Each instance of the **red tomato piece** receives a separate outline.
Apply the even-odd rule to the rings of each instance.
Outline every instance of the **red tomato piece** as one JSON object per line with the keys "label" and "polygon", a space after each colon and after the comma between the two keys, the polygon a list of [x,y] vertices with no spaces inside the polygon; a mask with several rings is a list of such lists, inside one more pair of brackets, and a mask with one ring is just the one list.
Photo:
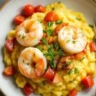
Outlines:
{"label": "red tomato piece", "polygon": [[27,5],[25,5],[24,9],[23,7],[23,12],[24,16],[28,17],[32,15],[33,14],[35,10],[33,5],[29,4]]}
{"label": "red tomato piece", "polygon": [[73,88],[75,89],[73,89],[69,92],[68,96],[76,96],[78,92],[77,89]]}
{"label": "red tomato piece", "polygon": [[7,76],[13,76],[14,75],[16,71],[15,70],[12,66],[9,66],[5,68],[3,72],[4,75]]}
{"label": "red tomato piece", "polygon": [[53,83],[59,83],[61,80],[61,78],[58,73],[55,73],[53,81]]}
{"label": "red tomato piece", "polygon": [[90,49],[92,52],[96,52],[96,43],[95,42],[91,42],[90,45]]}
{"label": "red tomato piece", "polygon": [[41,5],[39,5],[35,7],[35,12],[45,12],[45,7]]}
{"label": "red tomato piece", "polygon": [[15,24],[19,25],[20,24],[25,20],[25,17],[21,15],[17,15],[14,19]]}
{"label": "red tomato piece", "polygon": [[75,59],[80,60],[83,56],[85,53],[83,52],[81,52],[74,55],[74,57]]}
{"label": "red tomato piece", "polygon": [[59,19],[58,15],[54,12],[50,11],[52,12],[48,12],[45,17],[44,19],[46,22],[50,22],[48,21],[52,22],[57,21]]}
{"label": "red tomato piece", "polygon": [[34,90],[32,86],[28,83],[26,84],[25,85],[23,89],[24,93],[28,96],[32,93],[33,93]]}
{"label": "red tomato piece", "polygon": [[14,40],[15,42],[14,38],[8,38],[5,43],[5,49],[6,47],[7,51],[12,52],[14,48],[14,42],[15,44]]}
{"label": "red tomato piece", "polygon": [[88,76],[82,79],[81,82],[86,88],[90,88],[93,87],[94,83],[94,81],[91,75],[88,75]]}
{"label": "red tomato piece", "polygon": [[52,81],[54,77],[55,71],[49,67],[44,75],[44,76],[48,81]]}

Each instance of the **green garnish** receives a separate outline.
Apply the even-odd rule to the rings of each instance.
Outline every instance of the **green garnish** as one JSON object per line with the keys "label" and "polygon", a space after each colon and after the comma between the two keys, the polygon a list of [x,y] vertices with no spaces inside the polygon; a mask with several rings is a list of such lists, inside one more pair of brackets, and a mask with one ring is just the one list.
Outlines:
{"label": "green garnish", "polygon": [[44,44],[48,45],[48,43],[46,39],[44,38],[41,39],[43,43]]}
{"label": "green garnish", "polygon": [[68,60],[67,65],[69,65],[73,62],[71,61],[69,61]]}
{"label": "green garnish", "polygon": [[68,75],[69,75],[74,71],[72,69],[68,71]]}
{"label": "green garnish", "polygon": [[24,33],[22,36],[22,39],[26,38],[25,37]]}
{"label": "green garnish", "polygon": [[29,65],[29,63],[26,64]]}
{"label": "green garnish", "polygon": [[53,10],[55,10],[54,6],[52,9]]}
{"label": "green garnish", "polygon": [[40,51],[41,50],[43,49],[39,46],[36,46],[36,49],[37,47]]}
{"label": "green garnish", "polygon": [[67,40],[67,43],[71,41],[69,40]]}
{"label": "green garnish", "polygon": [[80,21],[81,21],[81,20],[78,16],[76,19]]}
{"label": "green garnish", "polygon": [[44,33],[46,33],[46,30],[43,30]]}
{"label": "green garnish", "polygon": [[79,60],[81,61],[84,60],[85,57],[83,57]]}
{"label": "green garnish", "polygon": [[45,81],[42,81],[42,84],[45,85],[46,84]]}
{"label": "green garnish", "polygon": [[56,24],[61,24],[62,22],[62,20],[58,20],[57,19]]}
{"label": "green garnish", "polygon": [[76,67],[74,70],[75,75],[76,74],[78,73],[78,69]]}
{"label": "green garnish", "polygon": [[93,30],[94,26],[90,24],[89,24],[89,28],[90,26]]}
{"label": "green garnish", "polygon": [[74,45],[76,42],[76,41],[72,41]]}
{"label": "green garnish", "polygon": [[48,37],[49,36],[52,35],[53,31],[52,29],[48,29],[47,32]]}
{"label": "green garnish", "polygon": [[47,25],[49,27],[51,27],[53,24],[53,22],[48,22]]}
{"label": "green garnish", "polygon": [[59,48],[59,45],[56,41],[55,45],[54,45],[56,50],[60,49]]}
{"label": "green garnish", "polygon": [[49,65],[50,63],[51,67],[55,69],[56,67],[56,65],[54,61],[54,58],[52,58],[50,62],[49,60]]}
{"label": "green garnish", "polygon": [[63,56],[64,54],[63,50],[58,50],[57,54],[58,52],[58,55]]}

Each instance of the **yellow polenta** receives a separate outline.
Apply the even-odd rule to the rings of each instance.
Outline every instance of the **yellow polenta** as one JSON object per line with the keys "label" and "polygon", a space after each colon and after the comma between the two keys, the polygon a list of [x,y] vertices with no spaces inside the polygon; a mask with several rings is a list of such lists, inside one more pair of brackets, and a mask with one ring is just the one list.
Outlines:
{"label": "yellow polenta", "polygon": [[[36,95],[37,94],[42,94],[42,96],[67,96],[67,95],[71,89],[75,88],[79,91],[81,91],[83,86],[82,86],[80,82],[82,78],[86,77],[87,74],[90,73],[94,76],[95,76],[96,72],[95,73],[96,67],[95,61],[96,61],[95,57],[95,53],[90,51],[90,48],[88,44],[87,47],[87,53],[84,55],[82,60],[75,60],[73,61],[74,65],[74,67],[78,69],[78,71],[75,75],[74,70],[76,69],[71,69],[73,70],[70,75],[63,71],[64,70],[58,71],[58,74],[62,77],[62,81],[57,84],[52,84],[45,81],[44,82],[44,78],[39,78],[39,80],[35,80],[35,81],[30,80],[22,75],[19,71],[19,69],[15,76],[15,80],[18,87],[23,88],[26,83],[27,82],[28,82],[34,87]],[[46,12],[44,13],[35,13],[29,18],[28,19],[32,18],[37,20],[40,21],[44,28],[47,26],[42,22],[47,12],[48,13],[49,11],[53,11],[57,13],[60,19],[64,22],[66,22],[77,27],[82,29],[88,40],[88,42],[91,42],[94,36],[94,32],[93,32],[92,28],[90,28],[88,23],[86,21],[82,13],[78,12],[75,12],[70,9],[66,8],[63,4],[63,3],[58,2],[46,6]],[[4,51],[4,61],[7,67],[8,66],[13,64],[18,70],[18,68],[17,64],[19,55],[24,48],[24,47],[19,44],[16,42],[14,49],[15,50],[11,53],[13,54],[9,54],[5,48]],[[14,37],[15,37],[15,33],[16,33],[15,29],[10,31],[7,38]],[[55,28],[56,24],[54,24],[53,26],[53,30]],[[40,46],[43,47],[46,49],[46,46]]]}

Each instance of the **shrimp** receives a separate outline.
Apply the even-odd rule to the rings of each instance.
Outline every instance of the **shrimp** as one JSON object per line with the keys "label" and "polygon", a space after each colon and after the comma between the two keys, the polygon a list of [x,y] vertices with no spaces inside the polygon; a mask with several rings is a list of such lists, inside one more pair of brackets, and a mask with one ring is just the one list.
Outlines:
{"label": "shrimp", "polygon": [[18,26],[17,27],[16,32],[16,36],[17,42],[23,46],[33,46],[37,45],[40,41],[40,40],[43,36],[43,29],[41,24],[39,24],[41,23],[37,21],[32,19],[27,19],[29,20],[26,20]]}
{"label": "shrimp", "polygon": [[69,54],[73,54],[78,53],[84,50],[86,46],[87,42],[87,38],[86,37],[81,29],[74,27],[76,26],[69,25],[67,26],[66,26],[60,29],[58,33],[58,41],[61,47],[65,52]]}
{"label": "shrimp", "polygon": [[31,47],[28,47],[24,49],[21,53],[18,60],[18,68],[21,73],[22,74],[26,77],[32,79],[36,79],[40,77],[44,72],[47,66],[47,62],[45,57],[41,51],[39,49]]}

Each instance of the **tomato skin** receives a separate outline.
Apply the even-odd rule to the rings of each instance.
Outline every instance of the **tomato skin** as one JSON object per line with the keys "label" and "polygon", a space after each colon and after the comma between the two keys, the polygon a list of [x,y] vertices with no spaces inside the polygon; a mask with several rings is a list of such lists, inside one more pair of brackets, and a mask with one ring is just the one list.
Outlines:
{"label": "tomato skin", "polygon": [[48,81],[52,81],[54,77],[55,73],[55,71],[49,67],[44,75],[44,76]]}
{"label": "tomato skin", "polygon": [[58,15],[54,12],[50,11],[52,12],[48,12],[45,17],[44,19],[46,22],[50,22],[48,21],[52,22],[57,21],[59,19]]}
{"label": "tomato skin", "polygon": [[76,96],[78,92],[77,89],[73,88],[75,89],[73,89],[69,92],[68,96]]}
{"label": "tomato skin", "polygon": [[61,78],[58,73],[55,73],[54,78],[52,82],[53,83],[59,83],[61,80]]}
{"label": "tomato skin", "polygon": [[33,5],[29,4],[27,5],[25,5],[23,9],[23,13],[25,17],[28,17],[32,15],[33,14],[35,10]]}
{"label": "tomato skin", "polygon": [[29,96],[32,92],[33,93],[34,90],[32,86],[28,83],[27,84],[26,83],[23,89],[23,90],[25,94],[25,95]]}
{"label": "tomato skin", "polygon": [[96,43],[95,42],[91,42],[89,46],[90,46],[90,50],[93,52],[96,52]]}
{"label": "tomato skin", "polygon": [[55,34],[59,34],[58,33],[60,30],[62,28],[69,25],[67,24],[69,23],[63,23],[61,24],[56,26],[55,30]]}
{"label": "tomato skin", "polygon": [[25,17],[21,15],[17,15],[14,19],[15,24],[19,25],[20,24],[25,20]]}
{"label": "tomato skin", "polygon": [[4,75],[7,76],[13,76],[14,75],[16,71],[15,70],[12,66],[9,66],[5,68],[3,72]]}
{"label": "tomato skin", "polygon": [[74,57],[75,59],[80,60],[83,56],[85,53],[83,52],[81,52],[74,55]]}
{"label": "tomato skin", "polygon": [[7,50],[7,51],[11,53],[12,51],[13,53],[14,45],[15,41],[14,43],[15,39],[13,38],[8,38],[5,42],[5,47]]}
{"label": "tomato skin", "polygon": [[93,87],[94,83],[94,81],[91,75],[88,75],[88,76],[82,79],[81,82],[86,88],[90,88]]}
{"label": "tomato skin", "polygon": [[39,5],[35,7],[35,12],[45,12],[45,7],[41,6],[43,5]]}

